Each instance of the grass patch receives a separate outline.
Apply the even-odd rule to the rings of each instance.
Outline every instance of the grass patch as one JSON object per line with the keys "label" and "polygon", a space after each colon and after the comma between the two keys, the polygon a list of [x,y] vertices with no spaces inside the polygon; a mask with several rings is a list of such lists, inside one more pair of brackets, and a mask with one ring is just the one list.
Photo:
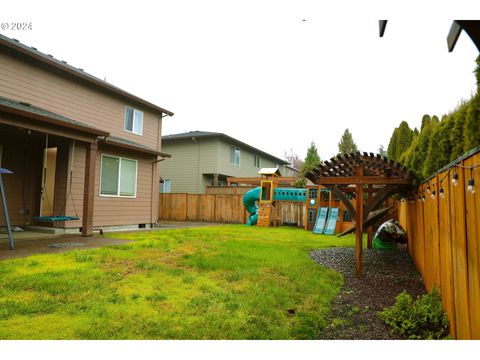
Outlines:
{"label": "grass patch", "polygon": [[342,282],[340,275],[317,265],[309,257],[309,250],[334,246],[353,246],[355,238],[315,235],[301,229],[285,227],[269,229],[239,225],[178,229],[109,235],[134,241],[127,244],[87,250],[77,250],[59,254],[41,255],[0,262],[0,339],[315,339],[319,331],[325,327],[330,305]]}

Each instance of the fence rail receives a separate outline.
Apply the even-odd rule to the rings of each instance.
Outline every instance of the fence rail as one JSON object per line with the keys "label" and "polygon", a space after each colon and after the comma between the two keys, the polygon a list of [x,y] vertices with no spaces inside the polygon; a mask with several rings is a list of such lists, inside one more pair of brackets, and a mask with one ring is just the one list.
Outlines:
{"label": "fence rail", "polygon": [[[197,221],[227,223],[246,223],[249,215],[245,210],[243,203],[243,195],[233,194],[197,194],[175,193],[165,193],[159,195],[159,220],[182,221]],[[283,202],[276,202],[276,213],[280,224],[296,224],[300,227],[304,226],[305,210],[305,203]]]}
{"label": "fence rail", "polygon": [[[474,171],[463,168],[480,163],[480,152],[459,161],[460,168],[442,171],[418,188],[419,194],[425,194],[425,200],[403,201],[398,204],[400,223],[406,228],[408,236],[408,250],[424,281],[427,290],[431,291],[434,286],[441,291],[443,305],[450,321],[450,330],[452,337],[459,339],[480,339],[480,195],[479,191],[472,193],[467,191],[468,179],[472,176],[476,185],[480,185],[479,168]],[[455,171],[458,175],[458,185],[454,185],[451,181]],[[445,196],[439,197],[441,187]],[[435,197],[430,196],[435,189]],[[430,194],[426,191],[430,186]]]}

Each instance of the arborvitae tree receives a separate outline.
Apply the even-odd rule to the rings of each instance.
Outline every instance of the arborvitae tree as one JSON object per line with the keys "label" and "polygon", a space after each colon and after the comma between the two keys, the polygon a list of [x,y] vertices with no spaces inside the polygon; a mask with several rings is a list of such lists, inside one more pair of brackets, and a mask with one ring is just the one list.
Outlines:
{"label": "arborvitae tree", "polygon": [[465,126],[466,133],[465,144],[465,152],[475,147],[480,145],[480,55],[476,60],[477,66],[475,70],[476,77],[477,83],[477,92],[471,101],[468,109],[466,121]]}
{"label": "arborvitae tree", "polygon": [[454,125],[453,116],[446,116],[438,126],[434,125],[429,143],[427,155],[422,168],[422,175],[426,178],[442,167],[450,162],[450,154],[452,150],[452,146],[449,135]]}
{"label": "arborvitae tree", "polygon": [[308,148],[306,157],[304,161],[301,173],[304,175],[308,172],[316,168],[321,162],[317,149],[314,142],[312,140],[310,147]]}
{"label": "arborvitae tree", "polygon": [[412,143],[408,149],[404,152],[402,156],[399,160],[399,162],[408,168],[412,170],[414,170],[413,163],[413,157],[414,151],[417,147],[418,145],[419,135],[414,133],[414,137],[413,138]]}
{"label": "arborvitae tree", "polygon": [[417,145],[416,149],[414,149],[413,162],[413,168],[417,173],[425,178],[430,175],[430,171],[425,165],[425,161],[428,155],[428,152],[431,139],[435,129],[438,125],[438,117],[436,122],[432,117],[432,121],[425,125],[424,129],[421,131]]}
{"label": "arborvitae tree", "polygon": [[390,139],[390,141],[387,150],[387,155],[389,159],[396,160],[396,156],[397,138],[398,128],[395,128]]}
{"label": "arborvitae tree", "polygon": [[406,121],[402,121],[398,129],[396,137],[397,143],[395,149],[395,160],[399,161],[404,153],[410,146],[413,140],[413,131],[409,127],[408,123]]}
{"label": "arborvitae tree", "polygon": [[344,131],[344,132],[338,144],[340,154],[347,154],[358,151],[357,147],[350,132],[348,128]]}
{"label": "arborvitae tree", "polygon": [[427,114],[425,114],[422,118],[421,127],[420,131],[421,133],[424,129],[424,128],[426,125],[431,123],[431,117]]}
{"label": "arborvitae tree", "polygon": [[465,151],[465,122],[468,110],[469,102],[462,102],[456,110],[452,115],[454,121],[454,125],[449,135],[451,146],[452,144],[452,149],[449,160],[452,161],[463,154]]}

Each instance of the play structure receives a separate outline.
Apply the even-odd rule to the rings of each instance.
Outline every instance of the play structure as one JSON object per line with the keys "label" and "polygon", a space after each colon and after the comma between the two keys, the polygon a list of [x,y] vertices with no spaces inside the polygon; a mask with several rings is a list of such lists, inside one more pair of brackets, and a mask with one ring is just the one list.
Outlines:
{"label": "play structure", "polygon": [[341,230],[343,223],[352,224],[348,221],[344,221],[343,217],[339,220],[340,208],[339,210],[340,201],[334,198],[329,190],[321,186],[308,186],[305,188],[294,188],[278,187],[278,183],[279,173],[277,168],[265,168],[258,171],[261,176],[260,186],[249,191],[243,196],[243,204],[250,215],[247,221],[247,225],[255,225],[263,227],[267,227],[279,225],[276,210],[276,203],[280,201],[283,202],[297,202],[305,203],[306,208],[305,217],[304,228],[318,234],[333,234]]}

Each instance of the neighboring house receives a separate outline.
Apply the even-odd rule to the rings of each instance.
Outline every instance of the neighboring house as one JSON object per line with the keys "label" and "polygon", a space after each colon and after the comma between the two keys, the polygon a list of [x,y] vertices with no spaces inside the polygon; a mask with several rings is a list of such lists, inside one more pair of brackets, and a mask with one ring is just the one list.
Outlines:
{"label": "neighboring house", "polygon": [[299,177],[300,175],[300,170],[288,164],[283,166],[284,171],[282,174],[283,176],[288,177]]}
{"label": "neighboring house", "polygon": [[[94,227],[120,226],[149,227],[158,219],[159,161],[170,156],[161,152],[162,118],[173,113],[137,97],[68,64],[4,36],[0,35],[0,166],[14,171],[13,175],[4,176],[9,211],[12,223],[16,225],[35,224],[35,216],[48,216],[57,215],[78,216],[80,220],[41,223],[60,228],[81,228],[84,236],[90,236]],[[0,208],[0,227],[5,224]]]}
{"label": "neighboring house", "polygon": [[172,161],[161,162],[161,170],[163,181],[160,192],[189,193],[205,193],[205,186],[227,185],[227,177],[259,177],[258,172],[261,168],[279,167],[282,177],[285,172],[285,166],[290,163],[222,133],[195,131],[185,133],[175,134],[162,137],[163,150],[172,155]]}

